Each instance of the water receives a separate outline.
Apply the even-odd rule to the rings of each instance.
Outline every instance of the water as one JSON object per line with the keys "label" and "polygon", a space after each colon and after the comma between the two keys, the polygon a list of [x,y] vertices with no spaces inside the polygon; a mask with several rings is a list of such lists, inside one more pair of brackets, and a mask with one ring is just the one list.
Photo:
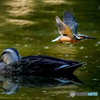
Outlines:
{"label": "water", "polygon": [[[84,81],[84,85],[75,85],[61,86],[49,88],[31,88],[21,87],[16,95],[8,95],[2,94],[2,90],[0,88],[0,99],[20,99],[25,100],[23,99],[32,100],[56,100],[77,99],[83,99],[99,100],[100,96],[94,97],[96,96],[89,97],[85,96],[83,97],[77,96],[73,98],[69,96],[71,91],[80,92],[96,92],[100,93],[100,77],[99,79],[100,73],[100,61],[99,63],[100,57],[99,59],[100,53],[100,35],[99,37],[100,29],[100,17],[99,19],[100,13],[100,1],[96,0],[91,0],[93,1],[87,0],[80,0],[82,1],[76,0],[49,0],[51,1],[45,0],[4,0],[0,2],[0,52],[1,52],[6,48],[10,47],[14,47],[19,50],[21,56],[34,55],[47,55],[62,58],[69,60],[75,60],[86,63],[86,65],[82,66],[75,71],[74,73],[83,83]],[[62,20],[63,18],[63,14],[65,10],[70,10],[73,14],[77,20],[79,24],[78,33],[85,34],[93,37],[97,37],[99,39],[95,40],[89,40],[75,44],[66,44],[52,43],[51,40],[55,39],[59,34],[57,30],[58,30],[56,26],[55,20],[55,16],[59,16]]]}

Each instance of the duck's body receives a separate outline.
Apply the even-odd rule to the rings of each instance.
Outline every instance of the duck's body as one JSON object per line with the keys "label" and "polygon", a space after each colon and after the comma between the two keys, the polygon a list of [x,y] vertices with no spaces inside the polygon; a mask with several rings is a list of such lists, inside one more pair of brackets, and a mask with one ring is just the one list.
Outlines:
{"label": "duck's body", "polygon": [[55,77],[59,77],[64,76],[68,74],[75,72],[73,71],[75,70],[80,66],[84,64],[85,63],[81,63],[77,61],[73,61],[61,59],[53,57],[40,55],[41,56],[32,56],[22,57],[22,59],[21,60],[11,64],[7,65],[7,67],[5,68],[11,68],[10,70],[8,69],[7,70],[8,73],[9,71],[14,73],[15,75],[16,73],[16,72],[21,74],[28,75],[48,76]]}
{"label": "duck's body", "polygon": [[84,35],[79,35],[77,34],[77,30],[79,25],[75,18],[72,14],[71,12],[67,11],[65,11],[64,16],[64,21],[63,23],[57,15],[56,19],[56,23],[58,28],[58,30],[61,36],[60,36],[55,39],[51,41],[53,42],[57,42],[55,41],[63,43],[61,42],[67,42],[74,43],[82,41],[88,39],[97,39],[95,37],[91,37]]}
{"label": "duck's body", "polygon": [[[20,74],[33,75],[37,75],[52,76],[59,76],[57,77],[62,76],[70,73],[74,73],[72,72],[84,63],[77,62],[79,61],[74,61],[66,60],[58,58],[47,56],[39,55],[41,56],[30,56],[22,57],[21,59],[19,52],[18,53],[15,49],[9,48],[7,50],[6,48],[3,52],[1,58],[2,62],[1,60],[0,64],[3,63],[4,63],[4,65],[6,64],[6,66],[3,67],[5,67],[3,71],[0,72],[7,73],[11,72],[15,73],[19,72]],[[9,58],[14,57],[15,61],[11,59],[8,58],[11,57]],[[7,65],[7,62],[11,62],[12,63],[8,63]],[[5,51],[10,51],[8,52],[4,52]]]}

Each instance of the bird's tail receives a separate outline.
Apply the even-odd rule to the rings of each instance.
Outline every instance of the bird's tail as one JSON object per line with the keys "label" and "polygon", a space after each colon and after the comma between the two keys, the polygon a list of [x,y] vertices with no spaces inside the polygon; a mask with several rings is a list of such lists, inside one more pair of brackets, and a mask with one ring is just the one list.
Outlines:
{"label": "bird's tail", "polygon": [[66,79],[71,81],[71,80],[76,83],[78,83],[85,84],[79,80],[73,73],[77,68],[86,63],[77,63],[79,64],[75,64],[71,66],[65,65],[59,66],[61,67],[54,69],[57,71],[52,74],[54,77],[59,77],[66,78]]}
{"label": "bird's tail", "polygon": [[83,63],[79,63],[71,65],[72,66],[64,65],[63,65],[59,67],[54,69],[57,71],[57,73],[61,73],[62,75],[63,77],[63,75],[72,73],[79,67],[84,64],[85,64],[84,61]]}
{"label": "bird's tail", "polygon": [[73,73],[77,68],[86,63],[83,63],[85,62],[81,63],[80,63],[72,65],[68,67],[69,66],[66,66],[65,71],[69,73]]}

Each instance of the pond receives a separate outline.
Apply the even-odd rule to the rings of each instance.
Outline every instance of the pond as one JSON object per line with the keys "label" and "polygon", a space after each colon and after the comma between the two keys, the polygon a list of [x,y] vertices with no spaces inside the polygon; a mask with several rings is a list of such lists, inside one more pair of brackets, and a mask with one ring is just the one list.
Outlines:
{"label": "pond", "polygon": [[[30,100],[64,100],[68,99],[75,100],[79,99],[85,100],[83,99],[99,100],[100,96],[100,77],[99,79],[100,73],[100,41],[100,17],[99,19],[100,13],[100,1],[96,0],[2,0],[0,3],[0,50],[1,54],[2,52],[5,48],[12,47],[16,48],[20,53],[22,57],[30,55],[46,55],[64,59],[69,60],[73,60],[83,62],[87,63],[86,64],[78,68],[74,73],[75,77],[76,75],[80,81],[81,80],[84,84],[73,84],[65,86],[58,86],[46,88],[42,87],[34,88],[24,87],[20,87],[19,91],[14,95],[7,95],[2,93],[2,89],[0,89],[0,99],[18,99],[25,100],[23,99]],[[55,20],[55,17],[58,16],[63,20],[63,15],[65,10],[70,10],[73,14],[77,20],[79,24],[78,33],[83,34],[94,37],[98,38],[94,40],[88,40],[78,43],[73,44],[61,43],[52,43],[51,41],[57,37],[59,35]],[[71,91],[78,92],[98,92],[98,96],[79,96],[71,97],[70,94]]]}

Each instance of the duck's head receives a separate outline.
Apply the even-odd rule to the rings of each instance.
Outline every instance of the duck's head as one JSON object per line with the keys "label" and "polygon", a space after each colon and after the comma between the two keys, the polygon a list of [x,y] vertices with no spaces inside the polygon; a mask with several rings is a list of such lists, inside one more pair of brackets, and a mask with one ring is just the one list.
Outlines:
{"label": "duck's head", "polygon": [[15,62],[22,59],[21,58],[21,57],[18,51],[14,48],[8,48],[4,50],[1,55],[1,60],[7,64],[9,64]]}

